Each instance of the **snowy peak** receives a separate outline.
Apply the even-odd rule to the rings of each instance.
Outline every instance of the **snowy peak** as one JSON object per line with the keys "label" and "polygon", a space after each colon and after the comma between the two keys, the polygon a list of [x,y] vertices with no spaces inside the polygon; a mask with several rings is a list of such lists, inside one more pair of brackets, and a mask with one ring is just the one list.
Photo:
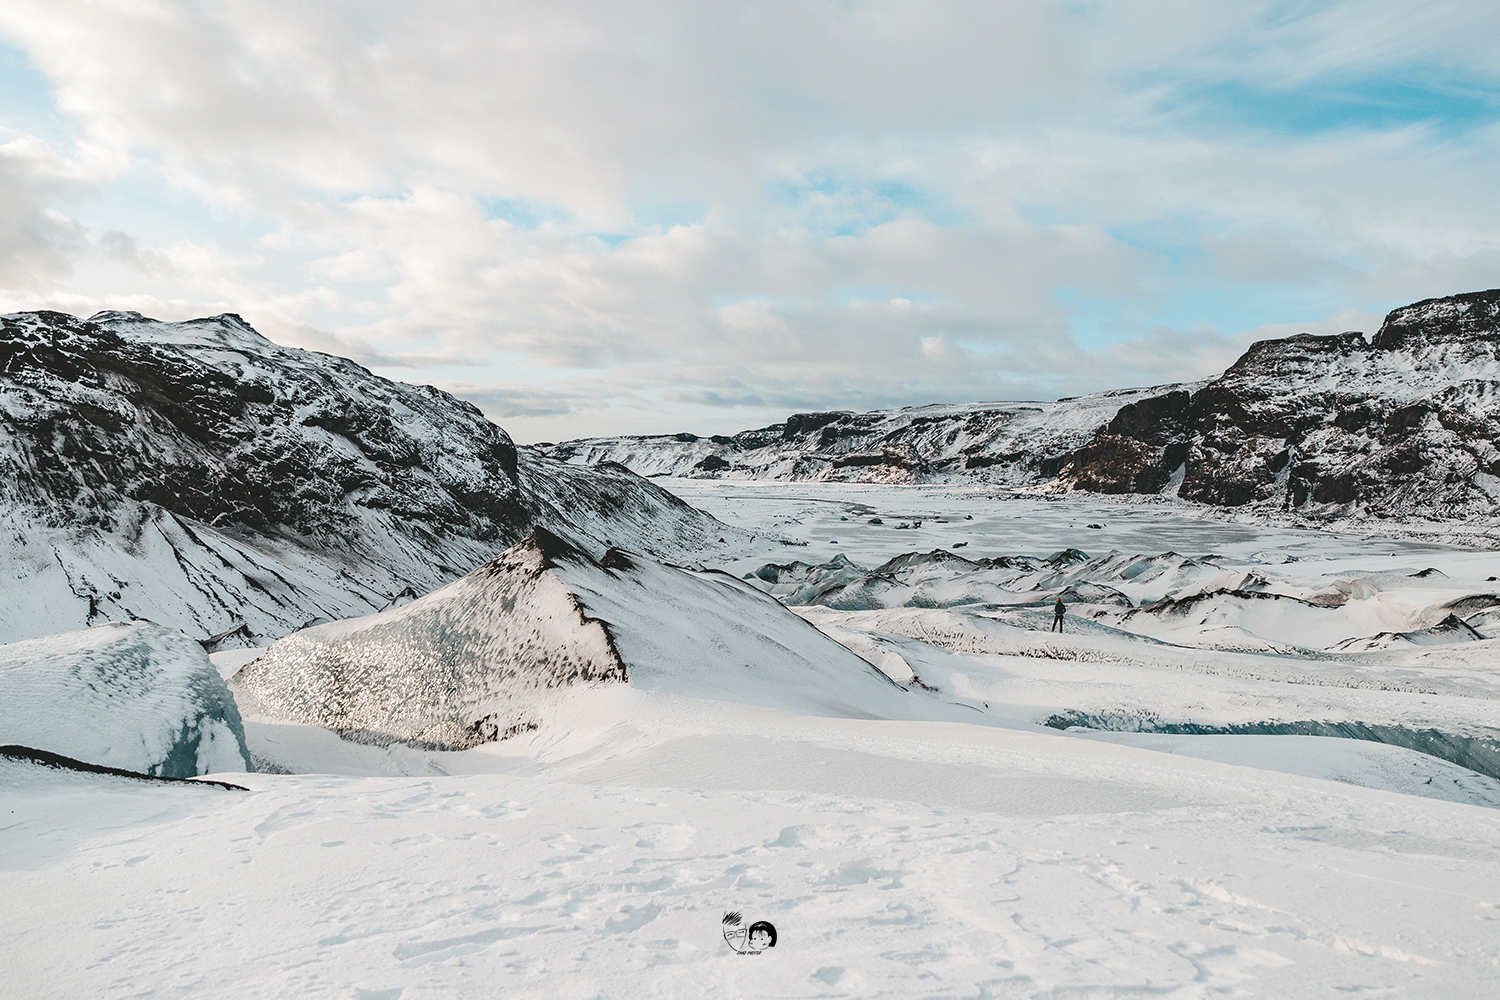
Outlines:
{"label": "snowy peak", "polygon": [[1225,372],[1219,381],[1268,379],[1291,383],[1322,376],[1332,363],[1352,357],[1363,358],[1371,350],[1362,333],[1358,331],[1326,336],[1299,334],[1287,338],[1256,342]]}
{"label": "snowy peak", "polygon": [[136,342],[247,351],[258,354],[274,354],[292,351],[266,339],[238,314],[231,313],[179,322],[166,322],[146,317],[136,311],[102,311],[90,317],[86,322],[106,327],[126,339]]}

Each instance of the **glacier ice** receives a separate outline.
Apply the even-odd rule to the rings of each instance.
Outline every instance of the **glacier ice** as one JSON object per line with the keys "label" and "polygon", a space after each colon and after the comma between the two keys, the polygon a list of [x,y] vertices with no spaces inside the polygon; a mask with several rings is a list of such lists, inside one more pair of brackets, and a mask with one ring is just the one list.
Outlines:
{"label": "glacier ice", "polygon": [[541,529],[456,582],[397,609],[309,628],[282,639],[232,677],[229,684],[249,714],[319,725],[373,743],[394,740],[435,747],[464,748],[537,728],[565,688],[627,682],[636,688],[835,716],[889,716],[905,693],[872,666],[766,595],[726,574],[671,567],[612,548],[600,561],[548,531]]}
{"label": "glacier ice", "polygon": [[182,634],[147,621],[117,622],[0,646],[0,742],[48,751],[90,763],[164,777],[190,777],[207,773],[253,771],[237,705],[200,644]]}

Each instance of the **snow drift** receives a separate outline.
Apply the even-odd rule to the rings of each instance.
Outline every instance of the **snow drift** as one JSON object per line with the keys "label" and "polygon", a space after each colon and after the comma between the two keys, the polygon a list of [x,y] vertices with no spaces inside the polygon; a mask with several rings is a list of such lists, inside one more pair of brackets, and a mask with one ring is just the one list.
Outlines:
{"label": "snow drift", "polygon": [[568,688],[628,682],[641,689],[789,709],[810,714],[861,717],[889,715],[905,693],[871,665],[754,589],[724,574],[671,567],[613,548],[601,560],[540,527],[523,541],[450,585],[390,611],[308,628],[281,640],[231,678],[230,684],[248,713],[323,726],[360,740],[405,742],[440,748],[465,748],[539,727]]}
{"label": "snow drift", "polygon": [[40,749],[89,763],[157,776],[184,778],[206,773],[252,771],[238,707],[199,643],[179,633],[148,622],[110,624],[0,646],[0,742]]}

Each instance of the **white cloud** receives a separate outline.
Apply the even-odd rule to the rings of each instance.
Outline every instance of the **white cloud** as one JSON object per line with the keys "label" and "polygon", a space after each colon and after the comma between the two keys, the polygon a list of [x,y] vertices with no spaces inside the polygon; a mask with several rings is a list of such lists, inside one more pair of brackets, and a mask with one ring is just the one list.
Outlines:
{"label": "white cloud", "polygon": [[13,301],[13,297],[47,289],[68,277],[74,261],[86,245],[86,235],[78,224],[45,204],[68,185],[67,172],[41,143],[20,136],[0,145],[0,297]]}
{"label": "white cloud", "polygon": [[[921,2],[489,4],[12,0],[0,14],[0,29],[53,85],[57,109],[80,136],[72,149],[19,134],[0,149],[0,298],[10,307],[135,308],[167,318],[235,310],[280,341],[346,354],[399,378],[444,380],[539,437],[630,428],[731,430],[777,410],[1054,395],[1200,376],[1225,365],[1246,342],[1250,299],[1278,318],[1301,301],[1310,330],[1338,322],[1340,312],[1495,284],[1500,200],[1492,181],[1497,125],[1411,120],[1380,127],[1280,127],[1243,94],[1357,84],[1362,75],[1442,90],[1496,79],[1495,14],[1475,4],[1329,3],[1305,10],[1277,3]],[[1111,303],[1109,316],[1082,336],[1082,303]]]}

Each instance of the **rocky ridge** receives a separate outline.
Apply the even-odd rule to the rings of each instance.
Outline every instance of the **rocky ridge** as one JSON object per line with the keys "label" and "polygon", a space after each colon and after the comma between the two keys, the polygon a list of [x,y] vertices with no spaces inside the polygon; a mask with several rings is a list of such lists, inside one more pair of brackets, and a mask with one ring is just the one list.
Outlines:
{"label": "rocky ridge", "polygon": [[1423,301],[1391,312],[1372,340],[1357,332],[1323,337],[1305,335],[1257,343],[1224,374],[1196,391],[1178,390],[1125,406],[1084,446],[1069,456],[1057,475],[1056,486],[1107,493],[1149,493],[1173,490],[1183,499],[1223,507],[1261,506],[1326,517],[1353,515],[1450,520],[1493,517],[1500,504],[1500,290]]}
{"label": "rocky ridge", "polygon": [[547,454],[572,464],[619,463],[642,475],[716,479],[911,483],[956,480],[971,480],[1021,486],[1052,478],[1072,451],[1088,442],[1093,432],[1122,407],[1175,386],[1113,391],[1052,402],[942,404],[858,413],[843,411],[794,414],[782,423],[729,436],[698,437],[692,434],[605,437],[537,446]]}

